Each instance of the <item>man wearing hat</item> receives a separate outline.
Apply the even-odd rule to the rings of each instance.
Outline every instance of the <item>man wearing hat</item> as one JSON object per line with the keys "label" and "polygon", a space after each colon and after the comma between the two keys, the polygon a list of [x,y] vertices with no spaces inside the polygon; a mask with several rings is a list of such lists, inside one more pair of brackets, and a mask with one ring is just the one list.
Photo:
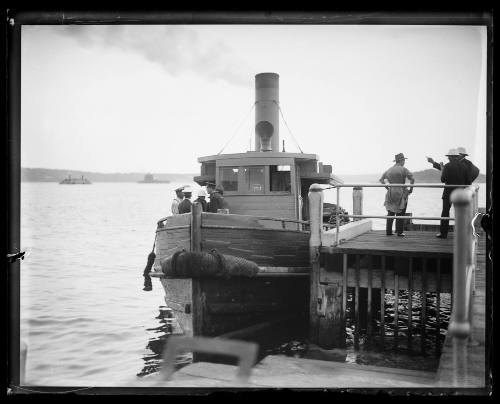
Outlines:
{"label": "man wearing hat", "polygon": [[[405,216],[408,199],[408,195],[412,192],[412,188],[402,187],[386,187],[387,191],[384,205],[386,208],[389,216]],[[407,177],[412,185],[415,181],[413,175],[406,167],[404,167],[406,158],[402,152],[394,156],[396,157],[394,161],[396,164],[383,173],[379,181],[383,184],[389,183],[392,184],[405,184]],[[404,232],[404,219],[396,219],[396,234],[401,237],[405,236]],[[393,235],[392,229],[393,219],[388,218],[386,224],[386,235]]]}
{"label": "man wearing hat", "polygon": [[191,207],[192,203],[190,199],[192,195],[192,191],[190,186],[185,186],[183,190],[184,199],[180,202],[179,207],[179,214],[187,213],[191,212]]}
{"label": "man wearing hat", "polygon": [[205,190],[201,189],[200,189],[198,193],[198,198],[193,202],[199,202],[202,206],[202,211],[205,212],[207,211],[207,205],[206,196],[207,194]]}
{"label": "man wearing hat", "polygon": [[468,185],[472,184],[473,181],[478,177],[479,173],[479,168],[474,165],[471,161],[466,158],[468,155],[465,148],[463,147],[459,147],[458,146],[457,151],[459,153],[460,157],[459,161],[465,166],[469,176],[469,181]]}
{"label": "man wearing hat", "polygon": [[[470,176],[466,167],[460,160],[462,158],[456,149],[450,149],[446,156],[450,159],[448,163],[444,165],[442,169],[441,180],[445,185],[470,185]],[[441,217],[449,217],[451,207],[450,196],[453,191],[457,187],[444,187],[442,195],[442,208]],[[440,222],[440,232],[435,237],[446,239],[449,228],[449,220],[443,219]]]}
{"label": "man wearing hat", "polygon": [[223,189],[220,185],[216,187],[215,184],[209,183],[207,186],[207,190],[210,194],[210,201],[208,204],[208,212],[217,213],[219,209],[225,208],[225,202],[223,198]]}
{"label": "man wearing hat", "polygon": [[173,201],[171,207],[171,211],[173,215],[179,214],[179,210],[178,207],[180,203],[183,199],[184,197],[183,192],[184,186],[182,186],[180,187],[175,189],[176,197]]}

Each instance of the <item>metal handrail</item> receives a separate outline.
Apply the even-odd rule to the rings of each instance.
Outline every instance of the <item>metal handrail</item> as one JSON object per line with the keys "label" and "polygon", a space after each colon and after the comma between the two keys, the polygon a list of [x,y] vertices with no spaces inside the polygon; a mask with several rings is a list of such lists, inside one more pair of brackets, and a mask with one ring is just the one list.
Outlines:
{"label": "metal handrail", "polygon": [[336,184],[324,189],[336,189],[337,192],[336,197],[337,202],[336,215],[336,236],[335,245],[339,244],[339,217],[365,218],[388,219],[397,219],[410,220],[414,219],[423,220],[456,220],[451,217],[420,217],[400,216],[362,215],[354,215],[340,214],[338,209],[339,205],[339,199],[340,189],[348,187],[356,188],[371,187],[375,188],[380,187],[388,188],[393,187],[424,188],[470,188],[470,191],[477,194],[479,187],[478,185],[463,185],[441,184],[437,184],[433,183],[429,184],[422,183],[418,184],[410,183],[399,184],[365,183],[366,184],[357,183],[355,184]]}

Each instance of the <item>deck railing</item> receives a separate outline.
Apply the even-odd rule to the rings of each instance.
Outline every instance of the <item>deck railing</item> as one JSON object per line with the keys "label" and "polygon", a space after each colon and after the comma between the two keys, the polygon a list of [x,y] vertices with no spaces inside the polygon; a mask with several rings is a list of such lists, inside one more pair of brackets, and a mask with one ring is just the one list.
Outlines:
{"label": "deck railing", "polygon": [[[378,216],[362,214],[362,186],[381,187],[402,186],[442,188],[447,187],[466,188],[452,191],[451,200],[455,209],[455,218],[447,217],[417,217],[421,219],[442,220],[442,219],[455,220],[454,239],[454,252],[452,265],[453,281],[450,290],[452,294],[452,310],[448,334],[458,341],[471,340],[472,316],[472,299],[475,287],[474,283],[477,245],[474,223],[478,216],[478,186],[430,184],[343,184],[331,188],[354,187],[353,202],[355,215],[344,215],[337,212],[338,217],[371,218],[398,218],[398,216]],[[315,269],[319,271],[318,249],[321,245],[320,216],[320,210],[323,200],[323,189],[317,184],[312,184],[309,195],[311,223],[311,236],[310,243],[311,251],[312,279],[311,286],[319,282],[319,278],[314,281],[315,276]],[[427,288],[426,273],[426,259],[422,263],[422,270],[421,291],[423,295],[421,316],[422,330],[421,340],[423,353],[425,349],[426,297]],[[412,257],[410,257],[408,272],[408,348],[411,349],[412,307]],[[439,258],[436,264],[436,279],[435,290],[437,294],[436,308],[437,334],[439,338],[441,278]],[[356,255],[356,295],[354,300],[356,304],[355,311],[356,316],[354,338],[355,347],[358,338],[359,320],[358,294],[360,286],[359,277],[359,255]],[[344,312],[343,317],[345,322],[345,314],[347,290],[347,257],[344,253],[343,262],[343,299],[342,308]],[[381,293],[381,340],[383,344],[384,316],[384,293]],[[370,264],[368,270],[368,306],[371,307],[371,270],[374,266]],[[398,276],[395,270],[394,275],[395,307],[399,307],[398,298]],[[382,256],[381,291],[385,290],[385,260]],[[396,308],[395,317],[394,343],[397,347],[398,321]],[[368,308],[368,334],[371,335],[371,312]],[[411,216],[399,216],[399,218],[407,220],[418,218]],[[314,295],[316,287],[312,287],[310,295]],[[311,312],[314,313],[315,307],[311,302]],[[440,352],[439,347],[436,343],[436,353]],[[338,226],[337,228],[337,246],[338,244]],[[337,207],[339,200],[337,193]]]}
{"label": "deck railing", "polygon": [[[478,207],[478,193],[479,187],[478,185],[428,184],[396,184],[366,183],[364,184],[337,184],[324,189],[336,189],[336,223],[339,224],[339,218],[343,217],[357,219],[369,218],[378,219],[392,219],[411,220],[415,219],[420,220],[456,220],[452,217],[418,216],[402,216],[396,215],[392,216],[372,215],[366,215],[362,214],[363,208],[362,189],[365,187],[374,187],[378,188],[383,187],[388,188],[392,187],[421,188],[468,188],[472,195],[471,203],[475,210],[474,215],[477,211]],[[353,214],[351,215],[339,213],[340,188],[353,188]],[[336,228],[335,246],[339,245],[339,226],[335,226]]]}

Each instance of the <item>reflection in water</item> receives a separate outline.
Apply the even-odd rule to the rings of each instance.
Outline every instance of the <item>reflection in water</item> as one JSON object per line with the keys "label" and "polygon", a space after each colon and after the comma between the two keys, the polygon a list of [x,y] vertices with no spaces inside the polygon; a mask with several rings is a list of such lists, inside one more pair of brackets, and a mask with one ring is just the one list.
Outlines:
{"label": "reflection in water", "polygon": [[[280,330],[279,334],[274,335],[266,334],[259,342],[259,361],[269,355],[281,355],[378,366],[427,371],[436,371],[439,363],[439,353],[445,337],[450,316],[451,302],[451,295],[443,292],[440,299],[439,332],[437,328],[437,294],[427,293],[427,315],[425,325],[425,352],[421,351],[421,340],[422,334],[421,317],[422,300],[419,292],[412,292],[412,350],[408,349],[407,343],[408,321],[407,313],[408,305],[408,292],[400,290],[398,317],[398,342],[396,350],[394,343],[394,295],[389,289],[385,295],[386,308],[384,319],[385,323],[384,344],[380,337],[380,311],[374,312],[373,333],[372,341],[368,341],[366,323],[361,325],[359,331],[359,349],[354,348],[354,312],[353,293],[348,291],[346,317],[346,349],[323,350],[307,345],[307,323],[302,320],[296,324]],[[160,305],[158,318],[159,326],[147,330],[155,335],[147,343],[147,349],[152,352],[143,357],[145,364],[138,376],[143,376],[160,371],[163,350],[169,335],[183,333],[174,317],[172,310]],[[177,367],[179,368],[192,362],[192,353],[177,356]],[[215,362],[234,364],[234,360],[222,360],[218,358]]]}
{"label": "reflection in water", "polygon": [[[159,371],[161,366],[163,351],[169,336],[173,334],[181,334],[182,332],[173,314],[172,310],[164,306],[159,306],[159,314],[156,318],[159,323],[158,327],[147,329],[148,333],[155,334],[148,342],[146,349],[152,352],[142,357],[145,363],[143,369],[136,375],[142,377]],[[177,367],[179,368],[192,362],[192,353],[185,353],[177,356],[176,361]]]}

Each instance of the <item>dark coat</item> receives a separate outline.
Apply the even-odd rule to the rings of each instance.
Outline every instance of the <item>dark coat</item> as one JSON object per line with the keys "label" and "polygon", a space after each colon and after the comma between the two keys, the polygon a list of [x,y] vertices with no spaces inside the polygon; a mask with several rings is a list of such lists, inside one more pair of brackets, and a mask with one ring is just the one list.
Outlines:
{"label": "dark coat", "polygon": [[225,206],[223,198],[220,194],[213,192],[210,196],[210,201],[208,204],[208,212],[215,213],[217,213],[217,210],[225,208]]}
{"label": "dark coat", "polygon": [[468,185],[472,184],[473,181],[476,180],[479,174],[479,168],[474,165],[471,161],[466,159],[467,158],[464,158],[459,162],[465,166],[468,173],[469,182]]}
{"label": "dark coat", "polygon": [[185,198],[180,202],[178,207],[179,213],[180,214],[187,213],[191,212],[192,203],[189,199]]}
{"label": "dark coat", "polygon": [[[441,181],[447,185],[470,185],[470,176],[465,165],[459,161],[455,160],[444,165],[441,176]],[[454,186],[450,188],[444,188],[442,196],[442,199],[449,199],[450,195],[455,188]]]}

